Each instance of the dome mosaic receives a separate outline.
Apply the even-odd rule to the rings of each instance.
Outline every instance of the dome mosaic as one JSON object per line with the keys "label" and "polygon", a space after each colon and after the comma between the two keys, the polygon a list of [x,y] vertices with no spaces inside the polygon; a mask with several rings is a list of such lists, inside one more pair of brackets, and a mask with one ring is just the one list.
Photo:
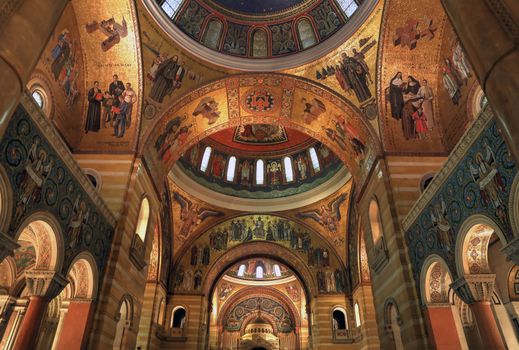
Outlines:
{"label": "dome mosaic", "polygon": [[[230,56],[259,59],[282,57],[294,54],[316,46],[328,39],[345,27],[350,26],[350,20],[358,15],[357,12],[368,13],[376,1],[368,0],[291,0],[287,1],[273,0],[260,1],[204,0],[147,0],[154,3],[149,4],[157,14],[158,20],[166,30],[175,28],[191,39],[208,48]],[[176,35],[176,30],[169,31],[173,39]],[[353,24],[357,28],[363,21],[357,21]],[[348,38],[353,31],[348,31]]]}

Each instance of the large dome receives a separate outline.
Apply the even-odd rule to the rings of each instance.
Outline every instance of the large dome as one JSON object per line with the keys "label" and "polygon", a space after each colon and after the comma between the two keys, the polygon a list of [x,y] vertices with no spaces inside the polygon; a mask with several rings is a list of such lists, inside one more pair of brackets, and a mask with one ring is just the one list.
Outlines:
{"label": "large dome", "polygon": [[[309,62],[321,57],[337,47],[350,37],[363,24],[376,2],[372,0],[291,0],[287,1],[273,0],[260,1],[204,0],[147,0],[147,6],[157,21],[173,40],[192,53],[205,58],[210,62],[230,68],[253,71],[259,71],[283,69],[299,66],[304,61]],[[304,51],[308,53],[294,60],[287,57]],[[324,46],[320,44],[333,37],[336,38]],[[286,58],[275,62],[274,58]],[[224,56],[215,55],[216,50]],[[241,60],[246,58],[249,62]]]}

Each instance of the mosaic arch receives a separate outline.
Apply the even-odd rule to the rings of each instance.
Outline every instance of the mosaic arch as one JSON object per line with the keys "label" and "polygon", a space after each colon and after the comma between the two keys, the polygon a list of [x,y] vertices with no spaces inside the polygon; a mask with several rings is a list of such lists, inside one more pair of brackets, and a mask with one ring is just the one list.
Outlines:
{"label": "mosaic arch", "polygon": [[68,277],[73,287],[72,293],[72,297],[76,299],[94,299],[97,297],[99,272],[95,260],[91,254],[87,252],[82,252],[76,257],[69,270]]}
{"label": "mosaic arch", "polygon": [[215,81],[195,90],[181,98],[164,112],[154,123],[145,136],[143,153],[149,161],[149,165],[155,178],[169,171],[180,156],[202,139],[218,131],[247,124],[274,124],[300,131],[320,141],[338,155],[357,180],[361,181],[367,174],[376,157],[380,152],[380,146],[376,135],[369,123],[362,117],[360,111],[338,94],[324,87],[301,78],[279,74],[250,74],[234,76]]}
{"label": "mosaic arch", "polygon": [[498,225],[491,219],[484,215],[477,214],[468,218],[462,225],[456,243],[456,263],[459,275],[478,274],[487,274],[492,273],[488,261],[488,247],[491,239],[497,236],[503,245],[507,243],[506,239]]}
{"label": "mosaic arch", "polygon": [[26,242],[30,242],[34,250],[34,268],[47,270],[60,271],[62,267],[64,258],[64,251],[62,234],[56,220],[49,213],[37,212],[23,221],[15,237],[19,241]]}
{"label": "mosaic arch", "polygon": [[434,304],[445,304],[449,303],[449,295],[450,285],[452,282],[452,277],[445,262],[438,255],[431,255],[425,263],[421,276],[421,289],[420,287],[422,301],[425,305]]}
{"label": "mosaic arch", "polygon": [[176,270],[170,284],[176,292],[196,294],[202,293],[208,295],[215,285],[218,279],[226,270],[239,261],[249,257],[262,257],[269,258],[279,261],[294,271],[305,286],[309,295],[343,293],[348,291],[349,287],[344,266],[336,254],[335,250],[320,236],[302,225],[282,217],[270,215],[244,215],[227,220],[200,234],[196,239],[192,240],[176,253]]}

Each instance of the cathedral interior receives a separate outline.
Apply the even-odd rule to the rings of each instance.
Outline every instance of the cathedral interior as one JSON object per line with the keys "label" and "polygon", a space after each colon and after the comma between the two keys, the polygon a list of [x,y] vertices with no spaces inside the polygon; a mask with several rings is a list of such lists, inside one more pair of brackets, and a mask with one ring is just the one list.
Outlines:
{"label": "cathedral interior", "polygon": [[91,3],[82,0],[0,0],[0,212],[0,348],[8,350],[142,349],[201,350],[519,349],[519,2],[515,0],[106,0]]}

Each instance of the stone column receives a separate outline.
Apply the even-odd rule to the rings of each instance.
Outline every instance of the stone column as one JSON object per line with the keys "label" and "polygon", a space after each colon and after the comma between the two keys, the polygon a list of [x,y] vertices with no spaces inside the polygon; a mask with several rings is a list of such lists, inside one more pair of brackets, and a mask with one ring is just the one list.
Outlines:
{"label": "stone column", "polygon": [[447,14],[469,58],[481,85],[494,111],[503,135],[516,161],[519,161],[519,124],[517,120],[517,113],[519,106],[518,92],[519,86],[519,2],[515,0],[441,0]]}
{"label": "stone column", "polygon": [[462,349],[451,305],[447,304],[438,303],[436,304],[428,304],[426,310],[428,325],[432,335],[432,343],[434,343],[436,349]]}
{"label": "stone column", "polygon": [[[1,232],[0,233],[0,262],[2,262],[6,257],[11,255],[15,249],[17,249],[19,246],[15,240],[14,240],[9,236]],[[0,84],[1,86],[1,81]],[[1,91],[0,94],[1,96]]]}
{"label": "stone column", "polygon": [[8,120],[15,108],[24,89],[30,75],[37,63],[65,7],[69,0],[6,0],[0,7],[0,52],[0,135],[3,134]]}
{"label": "stone column", "polygon": [[491,298],[493,291],[495,279],[495,274],[480,274],[476,275],[467,275],[458,279],[451,284],[452,288],[463,301],[468,304],[474,316],[475,321],[479,331],[483,345],[487,349],[505,349],[504,343],[498,328],[497,323],[492,310],[491,302]]}
{"label": "stone column", "polygon": [[36,342],[43,317],[44,318],[49,302],[61,292],[68,282],[66,278],[53,271],[33,270],[25,271],[25,276],[28,290],[30,295],[29,304],[14,346],[15,350],[35,349]]}
{"label": "stone column", "polygon": [[58,350],[81,349],[86,347],[86,343],[90,329],[91,321],[93,313],[93,301],[90,299],[74,299],[70,301],[67,313],[65,317],[57,348]]}

